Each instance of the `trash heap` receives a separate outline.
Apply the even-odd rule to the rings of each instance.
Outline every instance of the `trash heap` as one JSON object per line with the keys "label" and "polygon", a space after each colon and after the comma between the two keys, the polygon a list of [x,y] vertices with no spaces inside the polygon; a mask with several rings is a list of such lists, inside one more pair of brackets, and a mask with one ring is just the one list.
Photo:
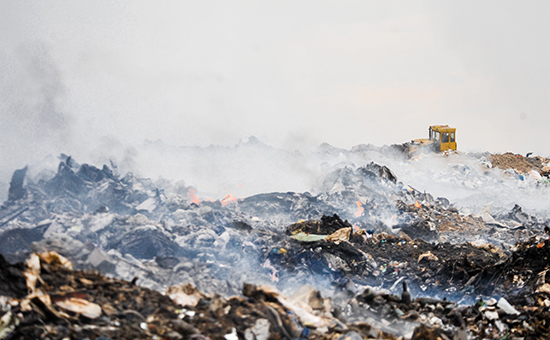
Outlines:
{"label": "trash heap", "polygon": [[[214,339],[396,339],[404,337],[413,339],[524,338],[547,338],[550,334],[550,283],[540,284],[540,279],[545,280],[545,273],[537,279],[540,285],[533,293],[477,301],[474,305],[460,305],[455,302],[426,297],[416,297],[408,291],[404,280],[401,294],[396,295],[367,288],[355,294],[343,285],[336,290],[333,298],[325,297],[311,286],[304,285],[291,296],[286,296],[274,288],[262,285],[243,284],[241,296],[225,298],[217,294],[204,294],[188,283],[168,288],[165,294],[136,285],[137,278],[131,282],[106,277],[96,272],[72,270],[72,262],[54,252],[32,254],[25,263],[9,264],[0,255],[0,314],[0,339]],[[543,247],[534,247],[543,255],[549,255],[550,241],[546,241]],[[528,243],[519,246],[533,248]]]}
{"label": "trash heap", "polygon": [[0,207],[1,303],[0,339],[37,338],[133,338],[288,339],[431,338],[515,338],[548,336],[550,299],[549,220],[526,213],[519,204],[508,211],[493,212],[489,203],[476,214],[465,213],[444,197],[435,197],[401,182],[388,167],[372,162],[360,167],[336,166],[323,177],[311,192],[265,193],[239,199],[229,196],[221,200],[197,200],[191,187],[181,187],[177,193],[167,192],[150,181],[129,174],[121,175],[113,164],[99,168],[62,156],[57,172],[49,176],[27,176],[27,168],[16,170],[10,184],[9,199]]}

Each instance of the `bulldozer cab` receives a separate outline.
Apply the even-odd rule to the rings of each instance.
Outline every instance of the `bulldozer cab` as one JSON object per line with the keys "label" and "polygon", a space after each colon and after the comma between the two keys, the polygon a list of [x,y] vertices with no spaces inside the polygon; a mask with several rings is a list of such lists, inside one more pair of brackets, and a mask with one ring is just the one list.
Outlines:
{"label": "bulldozer cab", "polygon": [[434,142],[436,145],[435,147],[436,151],[457,150],[456,135],[456,128],[452,128],[447,125],[434,125],[429,127],[429,140]]}

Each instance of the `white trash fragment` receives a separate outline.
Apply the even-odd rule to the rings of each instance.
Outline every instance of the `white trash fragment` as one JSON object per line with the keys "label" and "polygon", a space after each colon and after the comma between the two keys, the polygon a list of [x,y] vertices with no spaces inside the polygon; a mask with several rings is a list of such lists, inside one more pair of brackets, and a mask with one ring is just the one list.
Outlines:
{"label": "white trash fragment", "polygon": [[438,257],[433,254],[429,251],[425,253],[420,255],[417,262],[420,263],[422,259],[427,258],[428,260],[432,260],[439,261]]}
{"label": "white trash fragment", "polygon": [[494,202],[491,202],[483,206],[479,214],[479,215],[484,221],[488,223],[492,223],[496,222],[494,218],[491,216],[491,212],[493,207]]}
{"label": "white trash fragment", "polygon": [[157,205],[157,198],[153,197],[150,197],[142,202],[135,208],[137,211],[144,210],[148,211],[150,213],[154,211],[156,209]]}
{"label": "white trash fragment", "polygon": [[231,333],[224,335],[224,338],[227,340],[239,340],[236,329],[233,326]]}
{"label": "white trash fragment", "polygon": [[266,319],[261,318],[255,321],[257,322],[251,327],[247,329],[246,330],[244,334],[245,336],[245,340],[267,340],[269,336],[269,332],[270,322]]}
{"label": "white trash fragment", "polygon": [[539,286],[536,290],[536,292],[541,293],[539,292],[548,293],[550,294],[550,284],[548,283],[544,283],[543,285]]}
{"label": "white trash fragment", "polygon": [[166,293],[173,301],[182,306],[195,307],[201,299],[205,297],[205,295],[198,291],[194,285],[188,283],[176,286],[172,286],[167,289]]}
{"label": "white trash fragment", "polygon": [[518,315],[521,313],[518,311],[511,305],[509,303],[506,299],[502,298],[500,298],[498,302],[497,307],[504,311],[507,314],[514,315]]}
{"label": "white trash fragment", "polygon": [[498,312],[494,311],[486,310],[484,313],[485,317],[489,320],[495,320],[499,319],[499,317]]}
{"label": "white trash fragment", "polygon": [[66,310],[76,313],[78,313],[86,317],[91,319],[95,319],[101,316],[102,312],[101,306],[99,305],[80,298],[71,297],[71,298],[65,300],[57,301],[54,304]]}
{"label": "white trash fragment", "polygon": [[3,339],[9,336],[11,332],[13,332],[20,322],[19,318],[10,311],[9,311],[3,315],[0,319],[0,339]]}
{"label": "white trash fragment", "polygon": [[58,264],[69,270],[73,270],[73,265],[71,261],[54,251],[50,251],[48,252],[44,252],[39,254],[38,257],[39,255],[41,261],[47,264]]}
{"label": "white trash fragment", "polygon": [[338,230],[332,234],[328,236],[327,236],[325,240],[328,241],[333,242],[337,244],[341,241],[348,241],[350,237],[352,227],[348,227],[346,228],[342,228]]}
{"label": "white trash fragment", "polygon": [[497,300],[494,298],[490,298],[490,299],[486,301],[486,305],[489,306],[495,306],[497,304]]}
{"label": "white trash fragment", "polygon": [[26,284],[28,289],[32,292],[34,292],[36,286],[36,282],[39,280],[41,267],[40,264],[40,259],[36,253],[32,253],[28,259],[26,260],[26,264],[27,268],[24,273],[23,273],[26,279]]}
{"label": "white trash fragment", "polygon": [[502,321],[498,320],[497,319],[494,323],[497,328],[499,331],[501,333],[505,331],[507,327],[506,326]]}

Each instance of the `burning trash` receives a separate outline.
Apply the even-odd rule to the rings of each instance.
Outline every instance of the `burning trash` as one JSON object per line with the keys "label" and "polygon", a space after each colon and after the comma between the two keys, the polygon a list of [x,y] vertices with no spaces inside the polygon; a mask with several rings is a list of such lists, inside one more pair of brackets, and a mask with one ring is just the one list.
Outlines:
{"label": "burning trash", "polygon": [[[378,339],[546,338],[550,336],[550,230],[548,217],[525,208],[521,201],[504,209],[502,204],[485,201],[471,207],[453,199],[414,188],[418,183],[405,183],[388,167],[371,161],[359,166],[338,163],[323,174],[311,192],[279,192],[263,193],[238,199],[230,193],[219,199],[209,199],[195,187],[182,187],[176,194],[130,173],[122,176],[105,164],[101,169],[63,155],[57,171],[49,177],[33,178],[26,168],[15,171],[6,201],[0,208],[0,339],[72,338],[105,339]],[[544,193],[546,158],[475,155],[469,163],[453,163],[445,169],[454,175],[445,177],[445,185],[459,185],[474,192],[493,180],[498,185],[515,185]],[[357,147],[347,153],[351,160],[369,153],[374,148]],[[420,159],[403,159],[401,172],[406,175]],[[446,160],[463,160],[463,154],[433,155]]]}

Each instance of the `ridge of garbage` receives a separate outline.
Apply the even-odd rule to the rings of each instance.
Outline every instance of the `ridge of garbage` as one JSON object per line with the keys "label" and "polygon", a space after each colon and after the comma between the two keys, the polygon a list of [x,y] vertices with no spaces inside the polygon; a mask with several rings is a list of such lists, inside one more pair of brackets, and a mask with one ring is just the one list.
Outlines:
{"label": "ridge of garbage", "polygon": [[[14,172],[7,201],[0,207],[0,273],[7,284],[0,285],[2,300],[0,338],[25,338],[21,324],[36,331],[37,319],[54,328],[46,329],[51,339],[68,335],[55,329],[61,323],[69,333],[94,338],[105,336],[115,338],[184,338],[188,337],[233,338],[295,338],[330,339],[354,337],[375,338],[463,337],[468,335],[481,338],[549,336],[550,275],[546,275],[550,253],[549,222],[526,213],[519,204],[506,213],[493,214],[489,203],[477,215],[461,213],[447,198],[429,195],[401,182],[388,167],[374,163],[355,168],[337,168],[320,181],[315,193],[264,193],[240,199],[194,202],[182,194],[166,194],[151,181],[128,174],[120,176],[109,166],[78,165],[71,157],[63,158],[54,177],[37,179],[27,177],[25,168]],[[109,311],[105,304],[123,304],[125,300],[105,301],[96,296],[95,282],[113,282],[111,298],[119,288],[131,300],[146,294],[144,305],[157,305],[158,311],[115,306]],[[29,259],[38,256],[45,275],[34,275],[49,299],[39,297],[29,288]],[[45,263],[44,254],[65,260],[84,272]],[[493,156],[480,161],[503,167],[519,158]],[[307,291],[309,310],[288,296]],[[517,162],[529,164],[544,174],[545,159]],[[405,290],[413,300],[397,296]],[[27,260],[27,267],[21,264],[11,265],[4,257],[12,263]],[[198,302],[195,306],[184,305],[191,300]],[[246,315],[237,323],[234,315]],[[30,306],[20,305],[28,299]]]}

